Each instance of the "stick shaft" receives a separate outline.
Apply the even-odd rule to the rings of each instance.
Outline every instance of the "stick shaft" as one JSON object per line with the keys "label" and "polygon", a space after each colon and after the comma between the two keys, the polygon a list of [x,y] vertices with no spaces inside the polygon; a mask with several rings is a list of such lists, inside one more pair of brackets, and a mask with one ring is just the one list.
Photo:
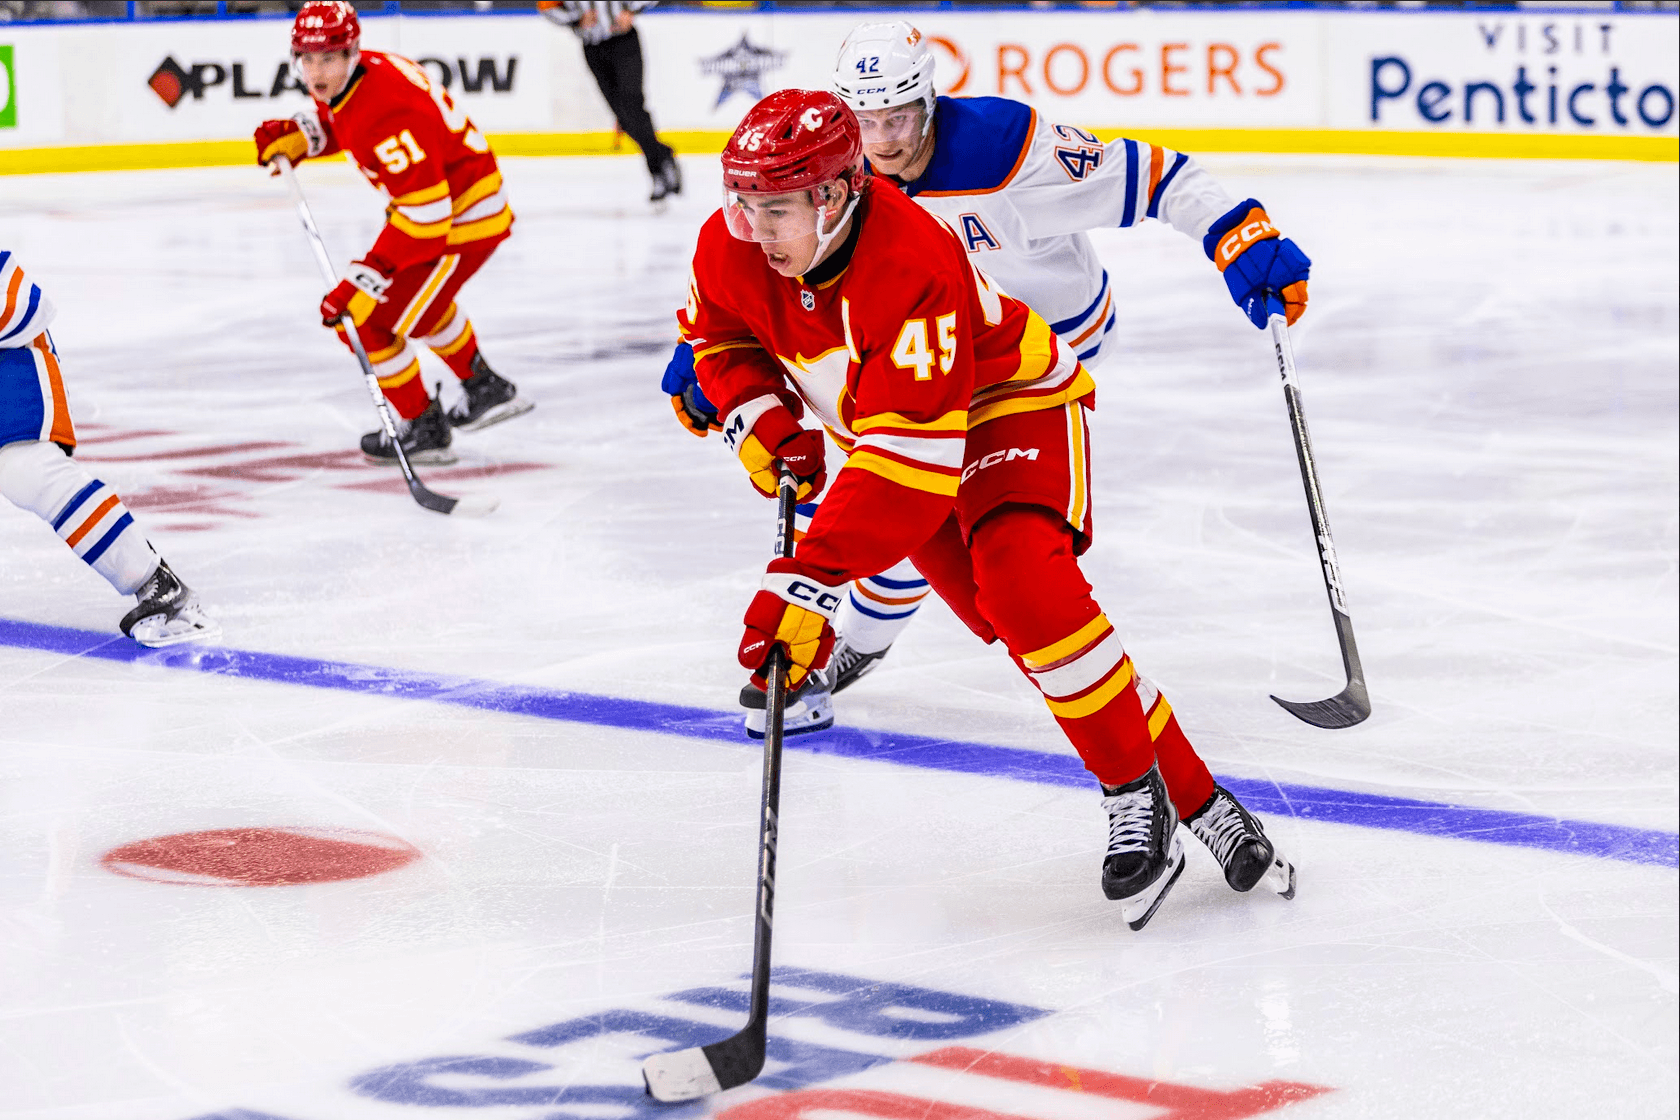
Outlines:
{"label": "stick shaft", "polygon": [[1325,587],[1347,676],[1350,681],[1363,681],[1362,667],[1355,641],[1337,556],[1328,520],[1302,402],[1288,327],[1284,315],[1274,313],[1269,318],[1269,326],[1289,416],[1293,438]]}
{"label": "stick shaft", "polygon": [[[786,694],[787,659],[777,646],[770,656],[767,677],[767,703],[759,845],[759,874],[749,1017],[749,1027],[761,1031],[768,1015],[781,775]],[[792,475],[783,472],[778,496],[777,551],[784,558],[792,557],[794,549],[794,524],[797,484]]]}

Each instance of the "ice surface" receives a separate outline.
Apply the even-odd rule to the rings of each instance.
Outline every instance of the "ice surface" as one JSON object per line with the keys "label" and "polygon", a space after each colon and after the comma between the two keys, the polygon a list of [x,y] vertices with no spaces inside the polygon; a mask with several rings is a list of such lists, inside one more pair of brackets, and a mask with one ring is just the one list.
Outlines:
{"label": "ice surface", "polygon": [[[56,1120],[701,1117],[793,1120],[824,1085],[834,1116],[1091,1118],[1253,1114],[1122,1100],[1106,1073],[1221,1092],[1278,1080],[1332,1091],[1269,1089],[1256,1096],[1285,1117],[1675,1116],[1677,1106],[1675,868],[1267,815],[1301,874],[1297,899],[1231,894],[1203,848],[1150,927],[1131,935],[1096,887],[1104,821],[1095,795],[1074,788],[794,750],[784,772],[777,966],[845,974],[862,993],[789,985],[828,1011],[780,1005],[770,1079],[686,1111],[640,1104],[636,1058],[736,1030],[734,1000],[749,960],[759,754],[748,742],[574,722],[0,645],[0,1117]],[[1117,290],[1125,343],[1100,371],[1094,428],[1098,534],[1085,566],[1142,670],[1159,682],[1215,771],[1244,778],[1676,831],[1676,416],[1680,363],[1676,168],[1643,165],[1209,157],[1233,193],[1255,195],[1314,259],[1312,308],[1295,337],[1304,397],[1376,712],[1366,725],[1328,733],[1297,723],[1265,697],[1327,697],[1342,685],[1279,389],[1263,336],[1240,318],[1199,249],[1164,227],[1097,234]],[[442,493],[495,493],[503,507],[478,523],[426,514],[352,449],[374,420],[350,358],[314,319],[320,283],[283,188],[251,169],[0,178],[5,241],[51,294],[85,462],[124,494],[163,555],[206,598],[232,648],[731,711],[738,618],[769,549],[773,519],[719,443],[681,433],[657,387],[716,163],[687,160],[688,197],[652,215],[638,160],[505,160],[516,234],[462,295],[493,365],[539,403],[527,417],[460,438],[460,465],[421,472]],[[936,605],[836,708],[843,724],[1068,754],[1032,689]],[[423,857],[384,876],[304,886],[234,888],[156,883],[112,874],[100,854],[150,836],[249,827],[364,830],[402,839]],[[125,606],[33,517],[0,507],[0,618],[112,634]],[[302,169],[335,257],[366,248],[381,218],[379,200],[347,166]],[[877,983],[947,992],[889,1015],[852,1016]],[[1056,1081],[991,1076],[952,1046],[1040,1061]],[[703,1039],[635,1035],[653,1017],[708,1025]]]}

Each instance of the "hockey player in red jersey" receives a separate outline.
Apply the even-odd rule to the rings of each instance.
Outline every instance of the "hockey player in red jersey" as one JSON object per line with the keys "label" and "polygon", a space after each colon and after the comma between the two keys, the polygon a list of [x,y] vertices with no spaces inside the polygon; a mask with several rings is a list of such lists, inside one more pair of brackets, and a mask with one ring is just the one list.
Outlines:
{"label": "hockey player in red jersey", "polygon": [[[452,463],[451,427],[476,430],[527,411],[532,405],[485,363],[470,321],[454,302],[456,293],[508,235],[513,220],[494,155],[482,135],[417,63],[393,54],[359,50],[360,27],[354,8],[341,0],[309,0],[298,13],[290,36],[294,68],[316,102],[315,111],[264,122],[255,132],[258,163],[266,165],[282,154],[294,162],[344,152],[388,199],[387,223],[369,252],[350,265],[342,281],[321,301],[322,320],[344,336],[347,318],[359,334],[388,400],[401,417],[402,444],[411,462]],[[461,380],[464,397],[447,413],[427,394],[413,340],[427,345]],[[376,461],[396,462],[395,450],[382,430],[362,437],[363,452]]]}
{"label": "hockey player in red jersey", "polygon": [[[969,628],[988,643],[998,640],[1043,695],[1054,717],[1102,787],[1111,826],[1101,885],[1134,930],[1148,921],[1184,866],[1178,819],[1208,801],[1215,784],[1159,692],[1138,677],[1114,629],[1094,599],[1077,561],[1092,537],[1085,411],[1094,405],[1093,380],[1042,319],[975,270],[952,230],[894,189],[870,189],[856,117],[832,94],[789,90],[770,95],[749,112],[723,152],[726,202],[700,232],[687,308],[678,317],[706,397],[717,404],[725,436],[761,490],[772,494],[779,464],[802,479],[802,498],[823,491],[825,472],[821,434],[798,423],[808,407],[848,455],[790,560],[773,560],[748,611],[739,657],[760,685],[769,648],[779,644],[791,659],[790,688],[824,665],[833,646],[832,619],[849,581],[885,570],[907,556]],[[1293,869],[1278,856],[1264,870],[1292,891]]]}

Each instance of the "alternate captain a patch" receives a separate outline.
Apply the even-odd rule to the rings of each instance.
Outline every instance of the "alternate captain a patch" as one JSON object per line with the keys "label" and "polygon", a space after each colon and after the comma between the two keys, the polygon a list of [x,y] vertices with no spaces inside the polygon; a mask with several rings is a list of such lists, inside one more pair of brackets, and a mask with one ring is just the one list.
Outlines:
{"label": "alternate captain a patch", "polygon": [[961,228],[960,233],[968,252],[973,253],[982,249],[993,250],[1001,250],[1001,244],[977,213],[965,213],[960,215]]}

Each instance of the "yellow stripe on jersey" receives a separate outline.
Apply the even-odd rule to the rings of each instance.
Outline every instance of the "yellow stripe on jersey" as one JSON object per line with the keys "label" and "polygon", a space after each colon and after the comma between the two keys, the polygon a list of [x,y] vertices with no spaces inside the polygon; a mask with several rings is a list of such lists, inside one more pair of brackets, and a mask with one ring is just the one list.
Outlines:
{"label": "yellow stripe on jersey", "polygon": [[1078,719],[1092,714],[1103,708],[1132,683],[1135,672],[1129,657],[1124,659],[1107,680],[1090,693],[1071,700],[1057,700],[1046,697],[1046,704],[1053,714],[1060,717]]}
{"label": "yellow stripe on jersey", "polygon": [[694,352],[694,360],[697,364],[702,358],[713,356],[733,349],[753,349],[762,351],[763,347],[755,341],[732,341],[709,346],[703,349],[696,348]]}
{"label": "yellow stripe on jersey", "polygon": [[1031,381],[1043,376],[1049,370],[1055,355],[1054,336],[1046,322],[1036,312],[1029,314],[1018,349],[1020,356],[1020,364],[1009,380],[1014,381]]}
{"label": "yellow stripe on jersey", "polygon": [[451,231],[451,220],[447,215],[438,221],[423,223],[416,222],[400,209],[393,209],[388,216],[389,224],[404,234],[417,239],[433,239],[444,236]]}
{"label": "yellow stripe on jersey", "polygon": [[1038,670],[1078,653],[1112,628],[1105,614],[1100,613],[1093,620],[1070,635],[1045,647],[1022,655],[1021,659],[1030,669]]}
{"label": "yellow stripe on jersey", "polygon": [[475,183],[454,200],[452,208],[453,214],[458,215],[475,204],[492,195],[502,188],[503,182],[500,172],[496,171]]}
{"label": "yellow stripe on jersey", "polygon": [[1081,366],[1075,378],[1059,390],[1039,395],[1028,393],[996,399],[982,404],[969,412],[968,426],[971,431],[983,424],[1005,416],[1054,408],[1082,398],[1095,391],[1094,381],[1086,370]]}
{"label": "yellow stripe on jersey", "polygon": [[964,432],[968,429],[967,410],[952,410],[931,421],[914,421],[898,413],[888,412],[876,414],[868,417],[855,419],[850,426],[852,431],[860,436],[878,428],[901,428],[922,431],[951,432]]}
{"label": "yellow stripe on jersey", "polygon": [[506,231],[511,225],[513,214],[510,208],[505,206],[499,213],[487,218],[454,226],[448,233],[448,244],[457,245],[496,236]]}
{"label": "yellow stripe on jersey", "polygon": [[446,180],[438,183],[400,196],[394,196],[391,200],[393,205],[400,206],[415,206],[427,204],[448,198],[450,194],[450,187]]}
{"label": "yellow stripe on jersey", "polygon": [[956,475],[944,474],[911,466],[876,454],[868,450],[855,450],[846,461],[847,469],[854,467],[865,470],[905,487],[952,498],[957,494],[960,480]]}

